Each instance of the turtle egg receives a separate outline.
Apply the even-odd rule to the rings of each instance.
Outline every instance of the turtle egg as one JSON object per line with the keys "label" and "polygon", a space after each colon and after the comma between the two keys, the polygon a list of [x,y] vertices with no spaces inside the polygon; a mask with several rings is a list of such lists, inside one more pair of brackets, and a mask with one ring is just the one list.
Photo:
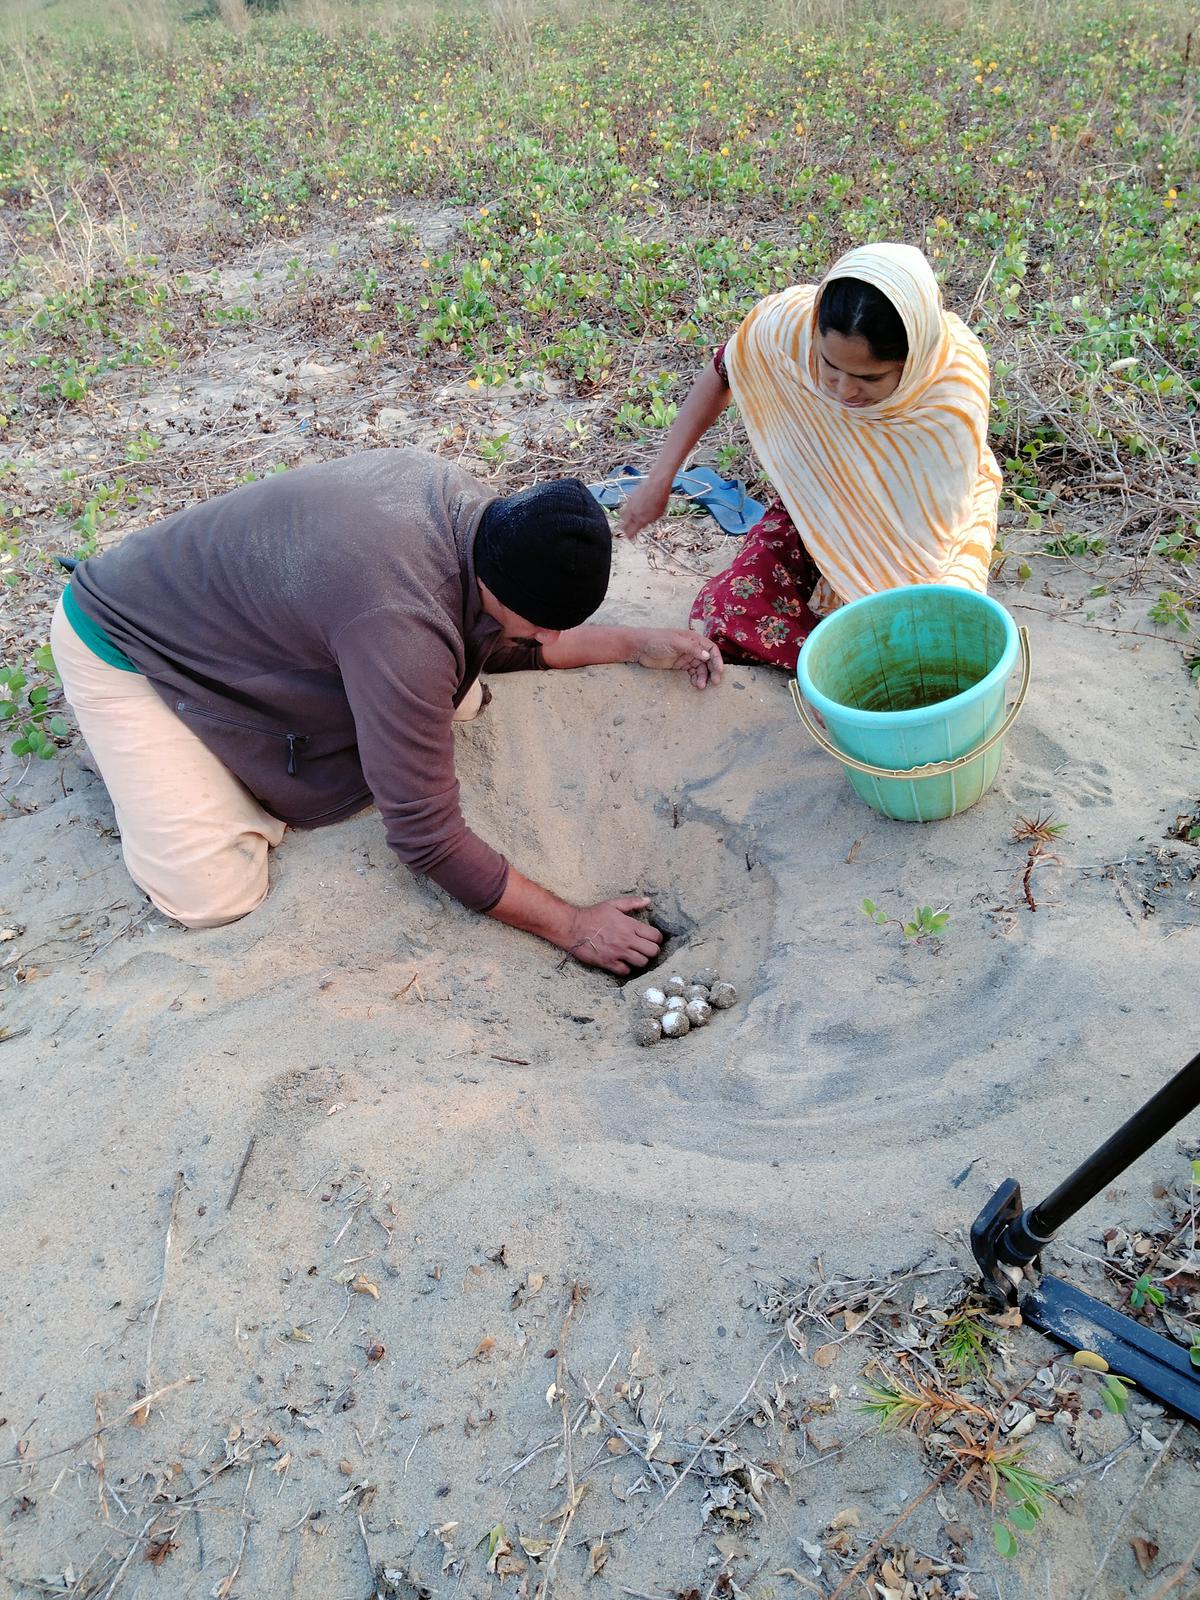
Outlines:
{"label": "turtle egg", "polygon": [[640,999],[648,1006],[660,1006],[665,1005],[667,996],[663,990],[655,986],[651,986],[641,991]]}
{"label": "turtle egg", "polygon": [[668,996],[679,995],[683,995],[687,986],[682,976],[676,975],[672,975],[666,982],[664,986],[666,992]]}
{"label": "turtle egg", "polygon": [[715,969],[704,968],[697,971],[693,976],[692,984],[709,988],[719,981],[719,975]]}
{"label": "turtle egg", "polygon": [[687,1002],[683,996],[676,995],[672,995],[667,1001],[664,1008],[665,1013],[679,1012],[686,1009]]}
{"label": "turtle egg", "polygon": [[685,1013],[692,1027],[703,1027],[710,1021],[712,1014],[711,1005],[704,999],[696,998],[689,1001],[685,1009]]}
{"label": "turtle egg", "polygon": [[646,1016],[638,1019],[634,1025],[633,1034],[634,1041],[641,1046],[649,1046],[655,1044],[662,1039],[663,1029],[658,1019],[652,1016]]}
{"label": "turtle egg", "polygon": [[700,1000],[708,1001],[709,997],[709,988],[700,984],[692,983],[684,990],[684,997],[687,1001]]}
{"label": "turtle egg", "polygon": [[713,986],[710,995],[710,1002],[714,1008],[723,1010],[728,1009],[737,1003],[739,993],[733,984],[726,982],[720,982]]}
{"label": "turtle egg", "polygon": [[691,1026],[685,1011],[681,1010],[667,1011],[662,1020],[661,1026],[663,1036],[671,1038],[681,1038],[689,1032]]}

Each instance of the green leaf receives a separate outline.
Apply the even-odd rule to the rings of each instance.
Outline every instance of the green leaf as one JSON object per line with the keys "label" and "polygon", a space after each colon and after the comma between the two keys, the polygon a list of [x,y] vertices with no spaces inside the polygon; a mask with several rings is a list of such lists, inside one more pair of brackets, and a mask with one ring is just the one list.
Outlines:
{"label": "green leaf", "polygon": [[993,1526],[994,1543],[998,1554],[1005,1559],[1014,1559],[1018,1553],[1018,1542],[1014,1534],[1004,1523],[996,1522]]}
{"label": "green leaf", "polygon": [[1193,1366],[1200,1369],[1200,1341],[1189,1349],[1189,1358]]}
{"label": "green leaf", "polygon": [[1107,1411],[1115,1415],[1120,1415],[1125,1411],[1127,1403],[1122,1399],[1118,1398],[1117,1394],[1112,1390],[1105,1388],[1099,1393],[1102,1403]]}
{"label": "green leaf", "polygon": [[878,909],[874,901],[865,897],[861,903],[861,908],[864,913],[870,917],[874,917]]}
{"label": "green leaf", "polygon": [[11,753],[15,756],[19,757],[29,753],[32,748],[29,741],[25,736],[16,740],[11,747]]}
{"label": "green leaf", "polygon": [[1013,1508],[1010,1514],[1013,1525],[1022,1532],[1032,1532],[1036,1527],[1038,1518],[1036,1513],[1029,1502],[1023,1502]]}
{"label": "green leaf", "polygon": [[1026,1491],[1008,1479],[1004,1479],[1003,1485],[1006,1496],[1011,1503],[1022,1504],[1026,1498]]}
{"label": "green leaf", "polygon": [[50,733],[57,738],[66,738],[69,734],[69,725],[65,718],[59,715],[50,718],[47,725]]}

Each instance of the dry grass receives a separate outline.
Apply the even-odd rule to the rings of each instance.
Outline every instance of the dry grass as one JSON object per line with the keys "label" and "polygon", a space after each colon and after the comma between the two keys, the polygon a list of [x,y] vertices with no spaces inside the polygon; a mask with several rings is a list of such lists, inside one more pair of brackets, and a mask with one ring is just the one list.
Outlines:
{"label": "dry grass", "polygon": [[218,0],[218,9],[221,20],[233,33],[244,36],[249,30],[251,19],[245,0]]}

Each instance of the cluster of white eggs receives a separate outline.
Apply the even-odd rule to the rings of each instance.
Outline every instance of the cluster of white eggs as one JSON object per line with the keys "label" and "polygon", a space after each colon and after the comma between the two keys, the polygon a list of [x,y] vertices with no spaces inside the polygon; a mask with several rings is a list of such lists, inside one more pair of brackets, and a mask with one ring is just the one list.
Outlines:
{"label": "cluster of white eggs", "polygon": [[634,1023],[634,1039],[639,1045],[650,1046],[665,1038],[672,1039],[682,1038],[694,1028],[706,1026],[710,1021],[714,1011],[729,1009],[738,1001],[738,992],[733,984],[721,981],[715,970],[706,968],[697,972],[689,982],[679,975],[673,975],[660,985],[650,985],[637,993],[638,1014]]}

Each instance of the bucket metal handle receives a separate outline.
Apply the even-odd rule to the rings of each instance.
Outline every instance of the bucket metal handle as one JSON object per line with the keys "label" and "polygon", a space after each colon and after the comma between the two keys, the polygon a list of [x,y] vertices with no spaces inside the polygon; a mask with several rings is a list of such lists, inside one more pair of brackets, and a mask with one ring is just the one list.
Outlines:
{"label": "bucket metal handle", "polygon": [[859,761],[838,749],[825,737],[810,716],[794,676],[788,683],[797,713],[807,731],[820,748],[844,766],[866,775],[887,779],[916,780],[944,775],[959,769],[980,757],[1002,740],[1014,724],[1023,706],[1030,683],[1031,661],[1027,626],[1020,626],[1019,637],[1022,661],[1022,675],[1016,698],[1001,726],[983,742],[957,758],[901,769],[886,768]]}

